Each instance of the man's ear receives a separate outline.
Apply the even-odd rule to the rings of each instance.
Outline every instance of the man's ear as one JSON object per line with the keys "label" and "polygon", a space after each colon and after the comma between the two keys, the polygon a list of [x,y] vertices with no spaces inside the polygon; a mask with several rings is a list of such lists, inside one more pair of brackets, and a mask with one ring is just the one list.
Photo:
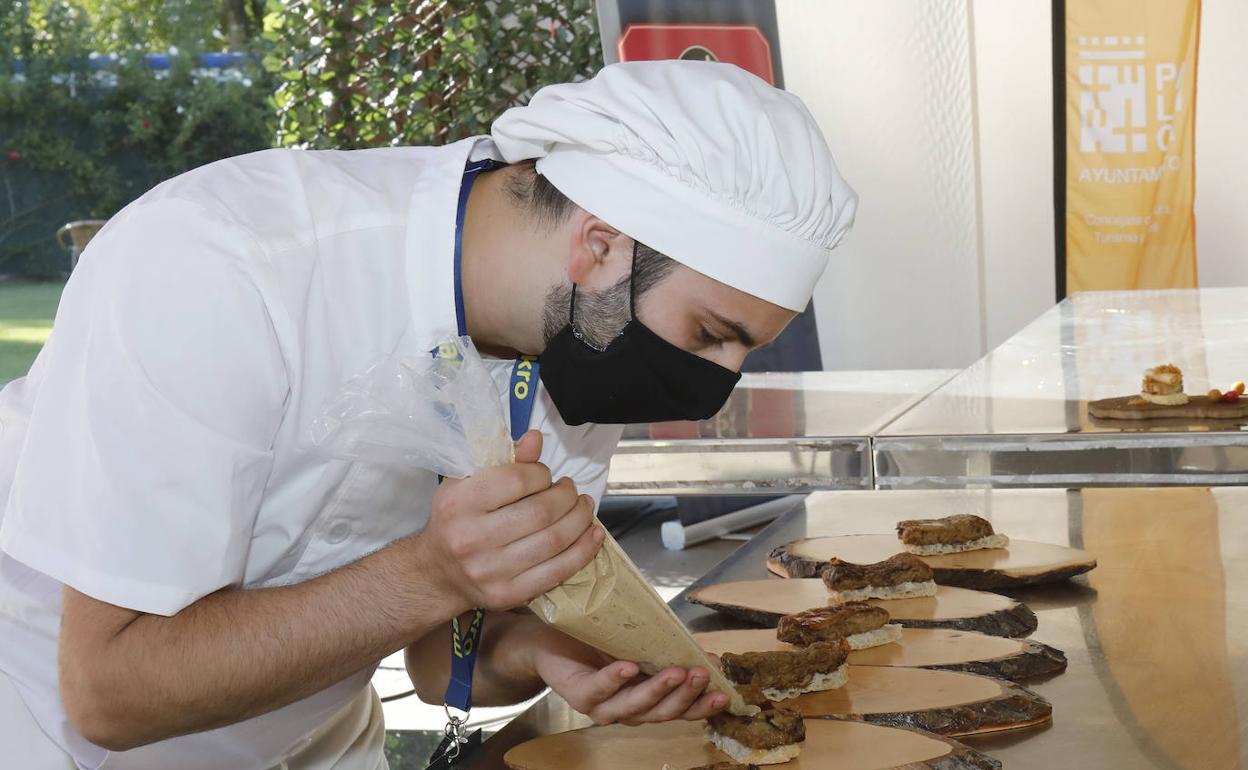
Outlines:
{"label": "man's ear", "polygon": [[571,229],[571,245],[567,276],[573,283],[595,291],[606,289],[617,281],[622,271],[628,269],[619,255],[628,253],[628,237],[599,218],[587,212],[579,211]]}

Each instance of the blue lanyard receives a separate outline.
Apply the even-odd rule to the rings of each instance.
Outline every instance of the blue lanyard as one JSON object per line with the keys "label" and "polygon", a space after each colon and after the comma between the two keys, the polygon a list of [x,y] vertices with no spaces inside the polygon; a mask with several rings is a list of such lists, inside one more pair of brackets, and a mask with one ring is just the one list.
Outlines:
{"label": "blue lanyard", "polygon": [[459,618],[452,619],[452,652],[450,677],[444,699],[446,704],[466,713],[470,711],[472,698],[472,678],[483,625],[484,611],[478,608],[473,610],[466,629],[462,626]]}
{"label": "blue lanyard", "polygon": [[539,364],[535,356],[519,356],[513,365],[509,387],[510,429],[513,442],[520,440],[530,425],[533,403],[537,387],[537,379],[539,371]]}
{"label": "blue lanyard", "polygon": [[[445,704],[466,713],[470,710],[472,698],[472,679],[483,626],[484,612],[480,609],[474,609],[465,628],[458,618],[452,620],[452,644],[451,673],[445,697]],[[539,365],[534,356],[521,356],[515,360],[509,384],[509,410],[511,439],[516,442],[527,431],[531,421],[533,402],[535,398]],[[480,172],[494,169],[501,165],[495,161],[488,159],[468,164],[465,169],[459,195],[456,219],[454,261],[454,296],[458,333],[461,337],[467,334],[462,281],[462,249],[463,227],[468,198],[473,184]]]}
{"label": "blue lanyard", "polygon": [[469,195],[477,176],[483,171],[496,169],[500,164],[490,159],[480,161],[470,163],[465,167],[459,193],[455,225],[454,254],[453,268],[454,298],[458,334],[464,337],[467,333],[462,282],[462,248],[463,228]]}
{"label": "blue lanyard", "polygon": [[[531,422],[532,409],[539,372],[539,364],[535,356],[520,356],[515,361],[509,383],[510,429],[512,441],[518,441],[528,429]],[[456,219],[454,261],[454,299],[458,333],[461,337],[467,334],[462,281],[462,248],[463,226],[469,194],[477,176],[483,171],[493,170],[503,164],[490,159],[486,159],[468,164],[465,169],[458,200]]]}

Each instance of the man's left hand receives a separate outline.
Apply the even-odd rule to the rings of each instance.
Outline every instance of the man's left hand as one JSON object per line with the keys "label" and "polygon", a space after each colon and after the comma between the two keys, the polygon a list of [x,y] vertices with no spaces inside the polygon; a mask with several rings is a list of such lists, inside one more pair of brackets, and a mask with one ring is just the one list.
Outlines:
{"label": "man's left hand", "polygon": [[543,634],[543,642],[533,653],[532,663],[537,674],[574,709],[588,716],[598,725],[618,723],[629,725],[676,720],[700,720],[721,711],[729,703],[728,695],[718,691],[706,691],[710,673],[701,667],[688,669],[676,667],[665,669],[652,676],[644,676],[635,662],[617,661],[580,642],[560,633]]}

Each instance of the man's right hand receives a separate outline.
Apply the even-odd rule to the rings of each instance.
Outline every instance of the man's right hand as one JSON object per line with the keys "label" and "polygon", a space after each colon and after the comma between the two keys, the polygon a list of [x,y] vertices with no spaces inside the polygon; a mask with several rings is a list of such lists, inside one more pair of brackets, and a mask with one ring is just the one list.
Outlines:
{"label": "man's right hand", "polygon": [[553,484],[549,469],[538,461],[542,445],[541,433],[529,430],[517,444],[514,464],[484,470],[466,479],[446,479],[433,496],[429,524],[418,538],[425,545],[430,562],[426,567],[436,574],[448,593],[462,600],[462,610],[478,607],[493,610],[505,610],[524,605],[576,573],[593,559],[606,534],[594,521],[592,497],[578,494],[572,479],[562,478]]}
{"label": "man's right hand", "polygon": [[58,649],[61,698],[71,725],[90,741],[108,749],[122,751],[178,735],[225,726],[277,709],[320,691],[438,629],[450,619],[473,607],[509,608],[521,605],[570,577],[592,559],[606,534],[593,522],[592,501],[565,479],[552,486],[549,470],[540,463],[541,435],[530,431],[517,446],[516,463],[443,484],[436,493],[427,530],[323,575],[295,584],[265,588],[228,587],[198,599],[172,617],[144,613],[104,602],[65,586]]}

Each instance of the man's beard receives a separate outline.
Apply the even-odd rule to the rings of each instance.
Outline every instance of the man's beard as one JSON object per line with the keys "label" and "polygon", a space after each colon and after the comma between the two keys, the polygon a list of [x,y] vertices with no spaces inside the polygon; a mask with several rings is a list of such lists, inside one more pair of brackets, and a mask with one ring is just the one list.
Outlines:
{"label": "man's beard", "polygon": [[[625,276],[605,290],[595,292],[582,289],[576,290],[574,328],[584,340],[599,350],[605,349],[621,332],[631,318],[630,303],[630,276]],[[544,340],[547,344],[568,325],[574,286],[570,284],[560,284],[551,288],[546,297],[543,315]]]}

